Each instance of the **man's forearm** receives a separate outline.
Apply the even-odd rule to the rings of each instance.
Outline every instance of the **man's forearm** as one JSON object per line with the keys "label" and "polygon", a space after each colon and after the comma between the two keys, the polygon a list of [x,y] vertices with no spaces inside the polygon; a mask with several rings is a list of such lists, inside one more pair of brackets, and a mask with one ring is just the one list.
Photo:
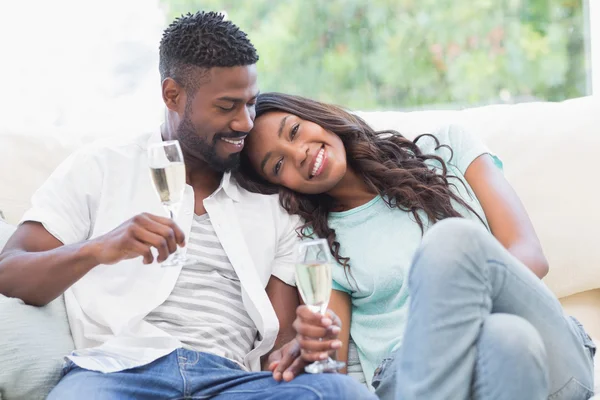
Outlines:
{"label": "man's forearm", "polygon": [[92,250],[92,246],[86,242],[67,246],[62,246],[56,249],[40,252],[28,252],[20,250],[8,251],[0,255],[0,294],[21,299],[28,305],[43,306],[55,299],[97,265]]}

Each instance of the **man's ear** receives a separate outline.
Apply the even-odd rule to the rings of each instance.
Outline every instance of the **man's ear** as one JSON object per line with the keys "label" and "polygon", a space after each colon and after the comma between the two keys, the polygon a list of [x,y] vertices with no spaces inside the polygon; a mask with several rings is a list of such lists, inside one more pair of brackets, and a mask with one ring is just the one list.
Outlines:
{"label": "man's ear", "polygon": [[165,104],[168,109],[177,113],[180,114],[184,113],[186,102],[186,92],[174,79],[170,78],[166,78],[162,83],[162,94],[163,100]]}

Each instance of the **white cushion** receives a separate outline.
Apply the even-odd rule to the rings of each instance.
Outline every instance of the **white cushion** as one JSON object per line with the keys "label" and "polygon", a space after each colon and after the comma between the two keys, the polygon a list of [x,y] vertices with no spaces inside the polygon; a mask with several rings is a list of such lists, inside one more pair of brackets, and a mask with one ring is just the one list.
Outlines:
{"label": "white cushion", "polygon": [[526,103],[514,105],[495,105],[458,111],[374,112],[359,113],[377,129],[395,129],[409,137],[431,131],[440,126],[451,122],[460,124],[479,136],[504,161],[505,175],[521,198],[532,220],[550,264],[550,272],[544,280],[558,298],[600,287],[600,247],[597,242],[600,237],[600,212],[597,200],[600,196],[600,187],[597,176],[597,160],[600,149],[600,99],[591,96],[558,103]]}
{"label": "white cushion", "polygon": [[72,136],[62,133],[38,135],[20,132],[0,132],[0,208],[8,222],[15,224],[19,221],[24,212],[29,208],[31,198],[34,192],[47,178],[56,167],[72,152],[84,144],[88,143],[94,138]]}
{"label": "white cushion", "polygon": [[[26,306],[21,300],[0,296],[0,337],[2,341],[0,348],[0,398],[5,400],[38,399],[44,399],[58,381],[64,356],[68,354],[74,349],[62,296],[45,307]],[[6,241],[16,228],[0,220],[0,250],[4,247]]]}
{"label": "white cushion", "polygon": [[26,306],[18,299],[4,297],[0,295],[0,335],[3,344],[0,348],[0,392],[4,400],[45,399],[50,390],[56,385],[60,377],[64,356],[68,354],[74,349],[62,296],[45,307]]}
{"label": "white cushion", "polygon": [[8,240],[13,233],[15,231],[16,227],[7,223],[0,219],[0,253]]}

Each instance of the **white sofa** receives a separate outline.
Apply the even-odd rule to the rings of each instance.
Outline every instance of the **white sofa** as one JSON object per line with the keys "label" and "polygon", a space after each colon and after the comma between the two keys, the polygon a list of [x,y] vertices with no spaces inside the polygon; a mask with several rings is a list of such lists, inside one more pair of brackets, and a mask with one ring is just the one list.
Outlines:
{"label": "white sofa", "polygon": [[[407,112],[363,112],[359,113],[377,129],[395,129],[410,137],[420,133],[431,131],[443,124],[454,122],[462,125],[479,135],[504,162],[505,174],[522,199],[535,226],[550,264],[550,272],[544,280],[561,301],[566,311],[575,316],[582,322],[592,337],[600,338],[600,211],[599,207],[600,187],[596,161],[600,150],[600,97],[589,96],[558,103],[541,102],[512,105],[497,105],[453,111],[434,110]],[[71,152],[85,143],[98,138],[57,132],[0,132],[0,209],[9,223],[16,224],[28,206],[31,195],[57,165]],[[111,136],[124,136],[122,132],[110,132]]]}

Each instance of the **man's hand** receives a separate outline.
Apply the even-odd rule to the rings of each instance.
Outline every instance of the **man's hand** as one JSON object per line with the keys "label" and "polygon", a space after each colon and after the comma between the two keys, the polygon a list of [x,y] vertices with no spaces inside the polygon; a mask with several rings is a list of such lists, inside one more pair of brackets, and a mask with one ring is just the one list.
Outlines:
{"label": "man's hand", "polygon": [[89,242],[98,264],[114,264],[120,261],[143,256],[143,264],[150,264],[155,260],[151,250],[152,246],[158,250],[157,262],[163,262],[176,250],[178,245],[183,246],[185,242],[185,236],[181,229],[170,219],[145,213],[136,216],[125,222],[111,232],[94,239]]}
{"label": "man's hand", "polygon": [[303,305],[297,308],[297,317],[293,325],[297,333],[297,337],[270,354],[268,360],[268,369],[273,372],[273,379],[278,380],[290,381],[304,372],[304,367],[312,362],[322,360],[334,355],[336,350],[340,348],[342,344],[337,338],[341,329],[341,320],[329,309],[325,316],[313,312]]}
{"label": "man's hand", "polygon": [[290,381],[295,377],[299,375],[304,371],[304,367],[308,364],[300,357],[300,346],[295,338],[279,349],[272,352],[268,358],[268,370],[273,372],[273,378],[277,381],[285,380],[286,381]]}

